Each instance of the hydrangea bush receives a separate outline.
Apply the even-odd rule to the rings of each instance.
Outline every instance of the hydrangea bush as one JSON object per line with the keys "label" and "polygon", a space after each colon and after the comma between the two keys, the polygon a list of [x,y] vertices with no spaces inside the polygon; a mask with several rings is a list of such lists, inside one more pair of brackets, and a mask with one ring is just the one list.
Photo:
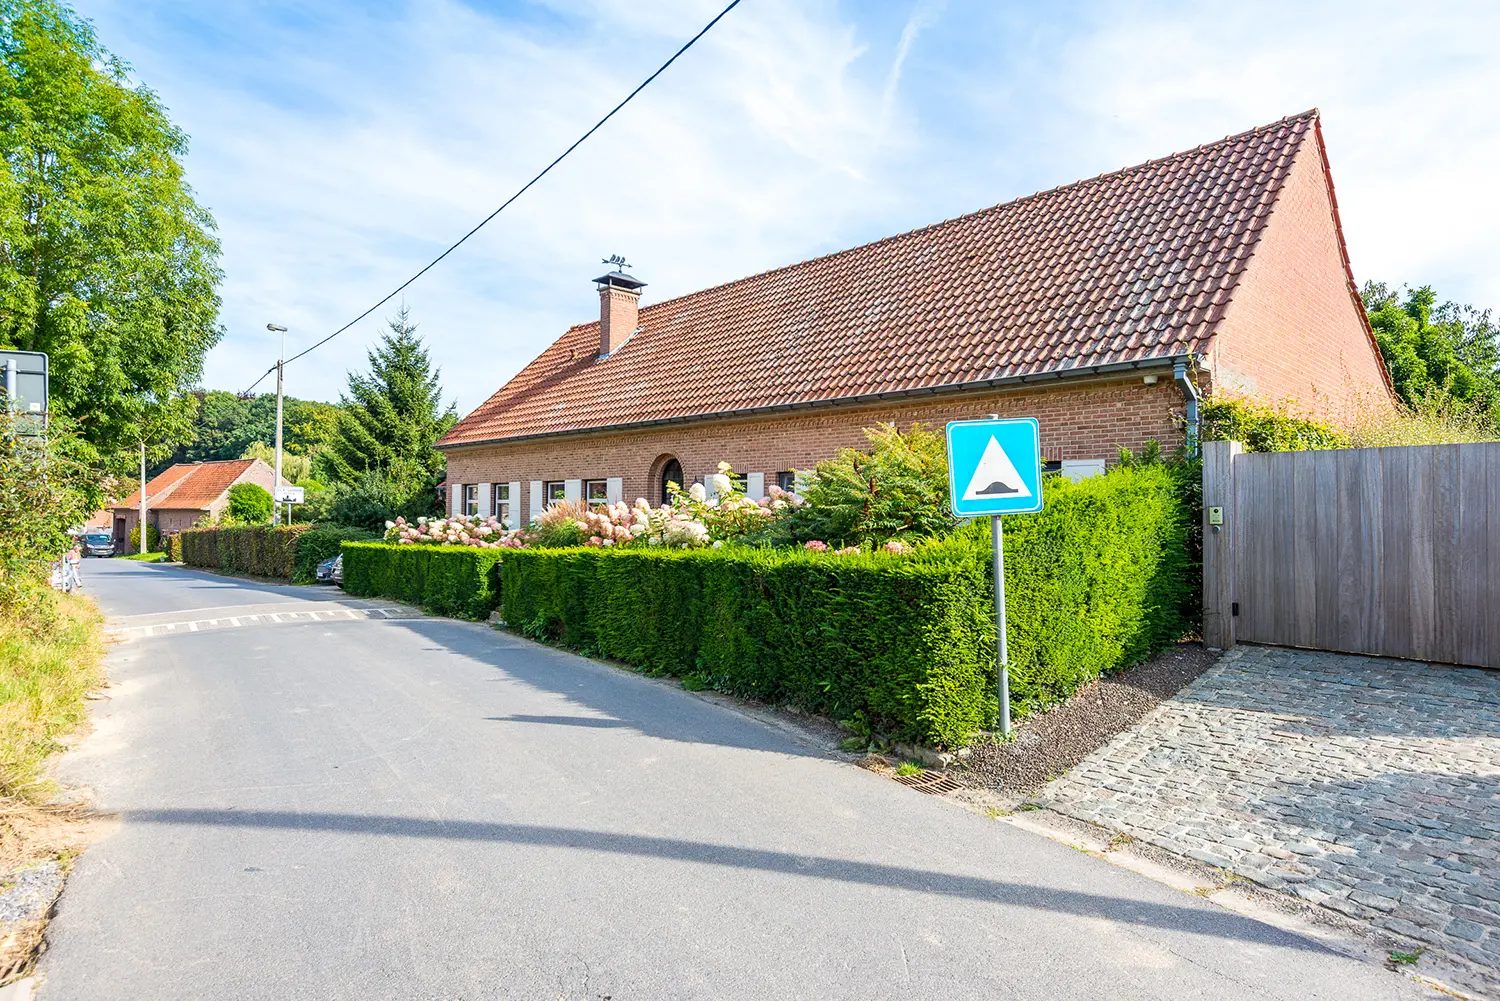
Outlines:
{"label": "hydrangea bush", "polygon": [[[630,506],[622,502],[591,505],[574,501],[555,502],[525,529],[508,529],[494,517],[458,515],[444,518],[418,518],[413,524],[401,518],[386,522],[386,541],[401,544],[452,545],[486,548],[555,548],[571,546],[608,547],[635,545],[688,549],[722,546],[760,533],[807,502],[796,493],[771,486],[765,498],[752,499],[736,487],[731,466],[723,462],[709,480],[713,497],[703,484],[692,484],[686,491],[672,485],[669,504],[654,507],[643,497]],[[826,543],[809,542],[807,549],[828,550]],[[840,554],[860,552],[858,545],[833,551]],[[897,548],[886,547],[891,553],[904,551],[897,542]]]}

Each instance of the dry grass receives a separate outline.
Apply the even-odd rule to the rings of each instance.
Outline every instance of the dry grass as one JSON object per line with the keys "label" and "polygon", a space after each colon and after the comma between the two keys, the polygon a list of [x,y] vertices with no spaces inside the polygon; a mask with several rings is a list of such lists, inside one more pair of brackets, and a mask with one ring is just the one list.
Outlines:
{"label": "dry grass", "polygon": [[1395,409],[1369,409],[1353,420],[1347,430],[1351,446],[1355,448],[1465,443],[1497,440],[1497,429],[1486,414],[1434,396],[1413,406],[1402,405]]}

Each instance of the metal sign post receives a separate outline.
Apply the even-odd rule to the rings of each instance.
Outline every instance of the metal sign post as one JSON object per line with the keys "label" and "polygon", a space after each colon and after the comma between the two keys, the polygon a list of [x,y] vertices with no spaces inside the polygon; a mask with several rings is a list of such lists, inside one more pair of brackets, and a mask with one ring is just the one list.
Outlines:
{"label": "metal sign post", "polygon": [[992,515],[991,520],[992,533],[994,589],[996,616],[997,642],[999,725],[1002,736],[1010,737],[1011,729],[1008,663],[1008,642],[1006,624],[1003,524],[1003,515]]}
{"label": "metal sign post", "polygon": [[991,414],[987,420],[955,421],[947,425],[950,502],[955,516],[966,518],[987,516],[991,519],[997,662],[998,727],[1002,736],[1010,737],[1011,731],[1004,568],[1003,515],[1039,512],[1043,506],[1038,422],[1032,418],[1002,420]]}

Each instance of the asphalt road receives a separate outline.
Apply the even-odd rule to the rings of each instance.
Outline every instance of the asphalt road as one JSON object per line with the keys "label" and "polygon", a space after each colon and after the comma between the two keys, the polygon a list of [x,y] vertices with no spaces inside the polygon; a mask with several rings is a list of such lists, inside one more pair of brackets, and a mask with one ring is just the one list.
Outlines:
{"label": "asphalt road", "polygon": [[[130,640],[112,649],[110,700],[96,703],[96,730],[60,767],[63,780],[86,785],[121,822],[83,855],[62,896],[41,965],[43,1001],[121,999],[610,999],[1140,999],[1404,999],[1430,996],[1409,981],[1016,828],[830,758],[765,724],[676,688],[476,625],[441,619],[250,622]],[[287,612],[334,593],[259,585],[125,561],[87,561],[84,580],[108,612],[141,621],[200,620],[266,604]]]}

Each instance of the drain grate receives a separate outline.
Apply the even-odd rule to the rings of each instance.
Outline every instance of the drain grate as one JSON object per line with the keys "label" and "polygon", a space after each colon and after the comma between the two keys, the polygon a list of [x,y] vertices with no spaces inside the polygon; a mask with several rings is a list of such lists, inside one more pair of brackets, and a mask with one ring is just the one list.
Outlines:
{"label": "drain grate", "polygon": [[913,775],[894,775],[895,780],[899,783],[928,794],[941,794],[957,791],[963,788],[962,784],[946,774],[935,771],[926,771],[921,774]]}

